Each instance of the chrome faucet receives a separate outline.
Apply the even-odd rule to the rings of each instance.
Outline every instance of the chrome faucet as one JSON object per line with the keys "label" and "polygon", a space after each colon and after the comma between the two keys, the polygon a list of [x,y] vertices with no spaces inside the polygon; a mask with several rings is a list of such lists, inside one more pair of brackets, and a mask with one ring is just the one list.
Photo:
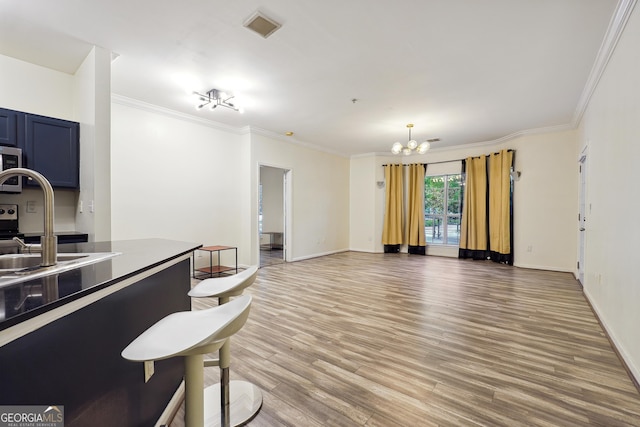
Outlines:
{"label": "chrome faucet", "polygon": [[[9,178],[16,176],[25,176],[37,182],[40,186],[44,195],[44,234],[41,238],[41,267],[47,267],[55,265],[57,260],[57,238],[54,233],[54,194],[53,189],[50,183],[44,176],[37,172],[26,168],[11,168],[0,172],[0,185]],[[29,245],[24,246],[29,248]]]}

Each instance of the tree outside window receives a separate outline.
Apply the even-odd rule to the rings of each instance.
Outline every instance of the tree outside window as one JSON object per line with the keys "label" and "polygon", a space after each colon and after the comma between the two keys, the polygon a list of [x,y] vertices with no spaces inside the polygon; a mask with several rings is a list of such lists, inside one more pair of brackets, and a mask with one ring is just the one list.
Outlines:
{"label": "tree outside window", "polygon": [[453,175],[449,175],[429,176],[425,177],[425,228],[426,240],[428,244],[458,245],[460,236],[461,207],[463,187],[463,181],[461,173]]}

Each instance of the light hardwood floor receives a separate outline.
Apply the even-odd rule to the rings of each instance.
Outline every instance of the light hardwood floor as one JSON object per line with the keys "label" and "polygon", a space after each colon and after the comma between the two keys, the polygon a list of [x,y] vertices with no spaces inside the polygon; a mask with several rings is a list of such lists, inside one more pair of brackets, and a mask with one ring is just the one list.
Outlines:
{"label": "light hardwood floor", "polygon": [[260,267],[264,267],[276,264],[284,263],[284,255],[282,249],[276,249],[270,250],[266,249],[260,249]]}
{"label": "light hardwood floor", "polygon": [[[514,268],[489,262],[432,257],[350,252],[262,268],[254,285],[246,291],[254,297],[250,318],[244,328],[232,339],[231,379],[247,379],[263,389],[264,401],[262,409],[249,425],[253,427],[266,426],[599,426],[640,426],[640,395],[610,345],[584,297],[578,283],[571,274]],[[218,368],[207,368],[206,385],[218,382]],[[195,300],[194,309],[216,305],[214,298]],[[171,426],[183,426],[181,408]]]}

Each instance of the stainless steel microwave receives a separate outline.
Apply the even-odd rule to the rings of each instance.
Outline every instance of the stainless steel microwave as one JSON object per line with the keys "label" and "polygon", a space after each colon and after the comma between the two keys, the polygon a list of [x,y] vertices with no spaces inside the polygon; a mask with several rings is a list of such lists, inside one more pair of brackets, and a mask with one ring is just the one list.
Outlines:
{"label": "stainless steel microwave", "polygon": [[[11,168],[22,167],[22,150],[18,148],[5,146],[0,146],[0,167],[3,171]],[[16,176],[8,179],[2,184],[0,186],[0,192],[20,193],[22,190],[22,177]]]}

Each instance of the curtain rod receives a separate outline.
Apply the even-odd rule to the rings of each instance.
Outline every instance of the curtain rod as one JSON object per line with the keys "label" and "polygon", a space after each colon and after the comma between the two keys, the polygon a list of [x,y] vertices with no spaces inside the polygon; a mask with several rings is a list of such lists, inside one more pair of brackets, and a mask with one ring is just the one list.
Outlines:
{"label": "curtain rod", "polygon": [[[429,165],[445,163],[449,163],[456,162],[464,160],[465,159],[455,159],[453,160],[441,161],[437,162],[425,163],[411,163],[414,164],[425,165]],[[402,164],[402,166],[408,166],[412,164],[410,164]],[[381,166],[388,166],[390,165],[384,164]]]}
{"label": "curtain rod", "polygon": [[[415,163],[413,164],[429,165],[445,163],[449,163],[454,162],[466,160],[468,158],[464,158],[460,159],[457,159],[442,161],[426,163]],[[507,152],[515,152],[515,150],[509,149],[508,148]],[[473,158],[480,158],[480,156],[473,156],[475,157],[470,157]],[[403,164],[401,165],[406,166],[411,165],[409,164]],[[390,165],[384,164],[382,166],[388,166]],[[494,154],[499,154],[499,152],[495,152],[497,153],[491,153]]]}

